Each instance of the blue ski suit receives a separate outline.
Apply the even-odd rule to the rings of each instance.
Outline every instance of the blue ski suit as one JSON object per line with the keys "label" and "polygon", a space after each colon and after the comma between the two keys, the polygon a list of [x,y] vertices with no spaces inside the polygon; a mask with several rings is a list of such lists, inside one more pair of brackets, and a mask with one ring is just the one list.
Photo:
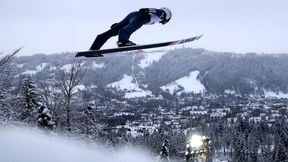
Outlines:
{"label": "blue ski suit", "polygon": [[139,10],[140,11],[136,11],[129,14],[121,21],[118,23],[113,24],[109,30],[103,33],[98,35],[90,48],[90,50],[97,50],[99,49],[104,45],[107,40],[114,36],[115,36],[119,35],[118,40],[120,42],[124,43],[128,42],[131,35],[133,33],[145,24],[154,24],[160,21],[165,17],[165,13],[163,10],[159,9],[149,9],[149,13],[143,13]]}

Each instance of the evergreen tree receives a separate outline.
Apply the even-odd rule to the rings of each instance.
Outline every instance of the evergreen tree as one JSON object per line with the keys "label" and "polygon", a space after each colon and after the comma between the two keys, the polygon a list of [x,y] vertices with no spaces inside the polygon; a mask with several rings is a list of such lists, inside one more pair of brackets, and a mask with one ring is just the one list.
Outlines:
{"label": "evergreen tree", "polygon": [[160,158],[163,162],[168,161],[170,161],[169,152],[169,147],[168,149],[169,143],[169,142],[166,138],[162,144],[162,147],[160,151]]}
{"label": "evergreen tree", "polygon": [[239,162],[248,161],[249,159],[249,151],[248,147],[247,142],[249,135],[250,128],[249,123],[247,119],[243,119],[242,117],[238,117],[234,127],[233,130],[233,146],[232,146],[234,151],[233,154],[234,161]]}
{"label": "evergreen tree", "polygon": [[98,123],[97,122],[96,118],[93,112],[92,113],[92,109],[89,105],[83,112],[82,114],[82,118],[81,122],[82,122],[81,126],[82,134],[83,134],[87,137],[91,139],[93,139],[98,138],[100,133],[101,129],[102,126]]}
{"label": "evergreen tree", "polygon": [[256,129],[253,135],[251,136],[254,136],[256,138],[259,145],[259,146],[258,150],[259,148],[258,159],[256,159],[260,162],[270,162],[272,161],[271,154],[271,150],[270,146],[272,145],[271,135],[270,132],[271,132],[267,122],[262,120],[260,122],[255,125]]}
{"label": "evergreen tree", "polygon": [[280,118],[276,120],[274,136],[275,143],[273,157],[273,161],[281,162],[288,161],[288,124],[287,119],[283,118],[285,117],[280,117]]}
{"label": "evergreen tree", "polygon": [[258,158],[258,154],[259,142],[258,138],[257,125],[255,124],[252,125],[250,122],[251,132],[249,132],[247,140],[247,146],[246,144],[248,151],[248,161],[251,162],[256,162]]}
{"label": "evergreen tree", "polygon": [[21,120],[25,122],[30,122],[36,120],[37,108],[39,106],[38,99],[39,101],[39,97],[37,95],[37,88],[35,83],[31,76],[32,75],[27,75],[24,79],[21,88],[19,97],[21,104],[20,102],[21,107],[22,111],[21,109],[20,120]]}
{"label": "evergreen tree", "polygon": [[45,105],[43,105],[39,107],[38,110],[39,115],[37,116],[38,126],[51,129],[54,127],[55,123],[52,118],[52,114],[51,116],[50,111]]}

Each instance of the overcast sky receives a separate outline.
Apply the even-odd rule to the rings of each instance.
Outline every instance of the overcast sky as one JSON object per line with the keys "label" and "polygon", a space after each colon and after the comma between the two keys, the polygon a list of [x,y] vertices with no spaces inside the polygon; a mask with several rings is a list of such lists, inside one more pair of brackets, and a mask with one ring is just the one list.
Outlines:
{"label": "overcast sky", "polygon": [[[197,35],[204,34],[204,37],[195,42],[185,44],[186,47],[204,48],[208,50],[243,53],[249,52],[266,53],[288,53],[288,47],[287,43],[288,33],[288,12],[287,8],[288,4],[288,0],[44,0],[0,0],[0,51],[10,52],[23,45],[25,46],[20,55],[25,55],[39,53],[55,53],[69,51],[80,51],[89,49],[97,34],[99,34],[107,30],[112,23],[122,20],[129,12],[137,10],[143,7],[147,7],[160,8],[164,6],[169,8],[173,11],[173,16],[170,22],[166,25],[157,24],[155,25],[146,25],[132,35],[131,40],[136,43],[143,44],[180,39]],[[117,38],[115,37],[108,41],[103,48],[116,47]],[[183,46],[174,46],[174,48]]]}

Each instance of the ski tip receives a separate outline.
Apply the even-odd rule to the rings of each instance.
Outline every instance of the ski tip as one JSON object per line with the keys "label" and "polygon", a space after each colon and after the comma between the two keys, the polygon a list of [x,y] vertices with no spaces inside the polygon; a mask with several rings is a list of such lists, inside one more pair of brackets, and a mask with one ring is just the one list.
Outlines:
{"label": "ski tip", "polygon": [[201,35],[197,36],[197,40],[201,38],[203,35],[202,33]]}

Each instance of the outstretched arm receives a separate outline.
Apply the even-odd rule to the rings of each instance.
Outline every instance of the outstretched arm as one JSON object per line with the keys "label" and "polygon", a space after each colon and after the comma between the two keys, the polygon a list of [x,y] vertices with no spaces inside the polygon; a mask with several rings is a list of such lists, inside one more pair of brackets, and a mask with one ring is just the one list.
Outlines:
{"label": "outstretched arm", "polygon": [[147,14],[152,13],[156,15],[161,19],[163,19],[165,15],[165,12],[163,10],[154,8],[142,8],[138,10],[140,11],[139,12],[142,14]]}
{"label": "outstretched arm", "polygon": [[155,13],[157,12],[157,9],[153,8],[143,8],[139,9],[139,12],[142,14]]}

